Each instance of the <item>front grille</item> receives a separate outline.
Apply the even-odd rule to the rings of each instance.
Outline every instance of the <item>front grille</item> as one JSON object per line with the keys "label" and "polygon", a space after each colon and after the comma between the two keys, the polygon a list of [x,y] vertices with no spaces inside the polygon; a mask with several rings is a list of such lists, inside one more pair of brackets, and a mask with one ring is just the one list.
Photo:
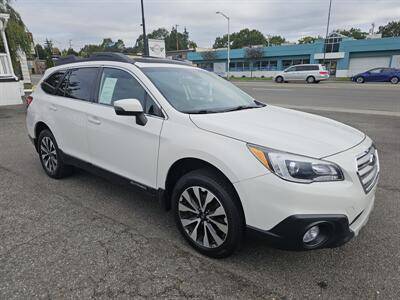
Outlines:
{"label": "front grille", "polygon": [[365,193],[367,193],[373,188],[377,181],[379,174],[379,163],[378,154],[375,146],[373,144],[369,149],[357,156],[357,173],[359,177],[361,183],[364,189]]}

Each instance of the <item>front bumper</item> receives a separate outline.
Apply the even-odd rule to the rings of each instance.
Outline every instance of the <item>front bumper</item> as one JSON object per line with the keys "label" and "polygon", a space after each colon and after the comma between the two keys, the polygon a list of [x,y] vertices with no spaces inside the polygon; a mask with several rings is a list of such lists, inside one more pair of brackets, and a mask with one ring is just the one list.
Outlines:
{"label": "front bumper", "polygon": [[[348,220],[345,215],[294,215],[285,219],[269,231],[264,231],[248,226],[248,232],[252,235],[256,235],[265,239],[273,246],[277,248],[292,250],[306,250],[322,248],[331,248],[340,246],[344,244],[354,237],[354,233],[350,228]],[[321,229],[320,235],[317,242],[313,244],[307,244],[303,242],[303,236],[312,226],[319,226]]]}
{"label": "front bumper", "polygon": [[361,228],[365,225],[374,206],[376,185],[366,194],[357,175],[357,168],[356,157],[371,146],[372,140],[367,137],[362,143],[348,150],[326,158],[342,167],[345,178],[343,181],[302,184],[285,181],[271,173],[235,183],[234,185],[240,197],[245,215],[246,223],[251,231],[261,233],[273,241],[275,245],[282,248],[297,249],[308,249],[302,244],[302,238],[307,228],[316,222],[326,222],[330,227],[329,240],[315,248],[339,246],[358,234]]}

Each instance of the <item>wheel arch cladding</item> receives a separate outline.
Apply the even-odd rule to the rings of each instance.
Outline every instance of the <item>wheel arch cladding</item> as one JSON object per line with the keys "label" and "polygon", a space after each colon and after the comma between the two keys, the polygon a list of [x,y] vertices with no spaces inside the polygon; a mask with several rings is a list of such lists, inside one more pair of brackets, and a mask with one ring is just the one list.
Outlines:
{"label": "wheel arch cladding", "polygon": [[227,176],[218,168],[212,164],[208,162],[201,159],[190,157],[182,158],[173,163],[171,167],[169,168],[165,184],[165,191],[164,195],[165,207],[168,211],[171,207],[171,200],[172,192],[176,184],[181,177],[190,172],[195,170],[204,169],[208,170],[212,172],[225,182],[229,186],[237,201],[240,206],[241,213],[242,213],[244,219],[244,212],[240,198],[234,186]]}
{"label": "wheel arch cladding", "polygon": [[37,151],[38,151],[38,140],[40,133],[44,130],[49,130],[51,133],[51,129],[48,126],[48,125],[41,121],[40,121],[36,123],[34,131],[35,135],[34,140],[34,145]]}

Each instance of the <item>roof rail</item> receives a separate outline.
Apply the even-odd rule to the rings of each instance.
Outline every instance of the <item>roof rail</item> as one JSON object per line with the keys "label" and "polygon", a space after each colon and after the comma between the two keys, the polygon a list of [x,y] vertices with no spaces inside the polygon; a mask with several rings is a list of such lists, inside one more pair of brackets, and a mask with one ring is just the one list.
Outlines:
{"label": "roof rail", "polygon": [[148,57],[139,57],[131,58],[121,53],[109,52],[100,52],[96,53],[93,53],[90,57],[86,58],[80,58],[73,55],[69,55],[65,57],[54,60],[56,66],[59,66],[78,62],[99,61],[111,61],[129,63],[134,64],[135,62],[154,63],[165,63],[172,64],[191,65],[191,63],[186,61],[174,60],[162,58]]}
{"label": "roof rail", "polygon": [[69,55],[63,58],[58,59],[54,61],[56,66],[79,62],[96,61],[114,61],[119,62],[132,63],[136,62],[127,56],[121,53],[105,52],[99,52],[97,53],[93,53],[90,57],[86,58],[81,58],[77,57],[74,55]]}

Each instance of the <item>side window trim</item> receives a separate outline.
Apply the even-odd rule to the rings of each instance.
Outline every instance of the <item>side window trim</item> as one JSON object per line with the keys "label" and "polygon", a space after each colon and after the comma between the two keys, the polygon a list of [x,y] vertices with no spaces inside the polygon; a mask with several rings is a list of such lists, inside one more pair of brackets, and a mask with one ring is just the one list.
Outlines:
{"label": "side window trim", "polygon": [[[161,116],[153,115],[145,113],[146,116],[164,119],[167,119],[166,114],[162,107],[149,90],[139,78],[134,73],[127,69],[117,66],[102,65],[99,69],[101,69],[101,72],[99,72],[95,86],[96,90],[95,93],[95,97],[93,103],[95,104],[113,107],[111,105],[99,103],[99,96],[101,84],[101,77],[104,69],[107,68],[119,70],[127,72],[130,75],[134,78],[145,91],[148,97],[150,97],[153,101],[158,107],[161,114]],[[142,108],[145,109],[145,107]]]}
{"label": "side window trim", "polygon": [[57,95],[57,94],[59,90],[61,85],[66,78],[68,78],[69,74],[70,74],[70,70],[68,69],[66,69],[64,74],[62,78],[59,83],[55,89],[55,91],[54,96],[63,97],[65,97],[65,91],[66,87],[64,88],[63,95]]}

